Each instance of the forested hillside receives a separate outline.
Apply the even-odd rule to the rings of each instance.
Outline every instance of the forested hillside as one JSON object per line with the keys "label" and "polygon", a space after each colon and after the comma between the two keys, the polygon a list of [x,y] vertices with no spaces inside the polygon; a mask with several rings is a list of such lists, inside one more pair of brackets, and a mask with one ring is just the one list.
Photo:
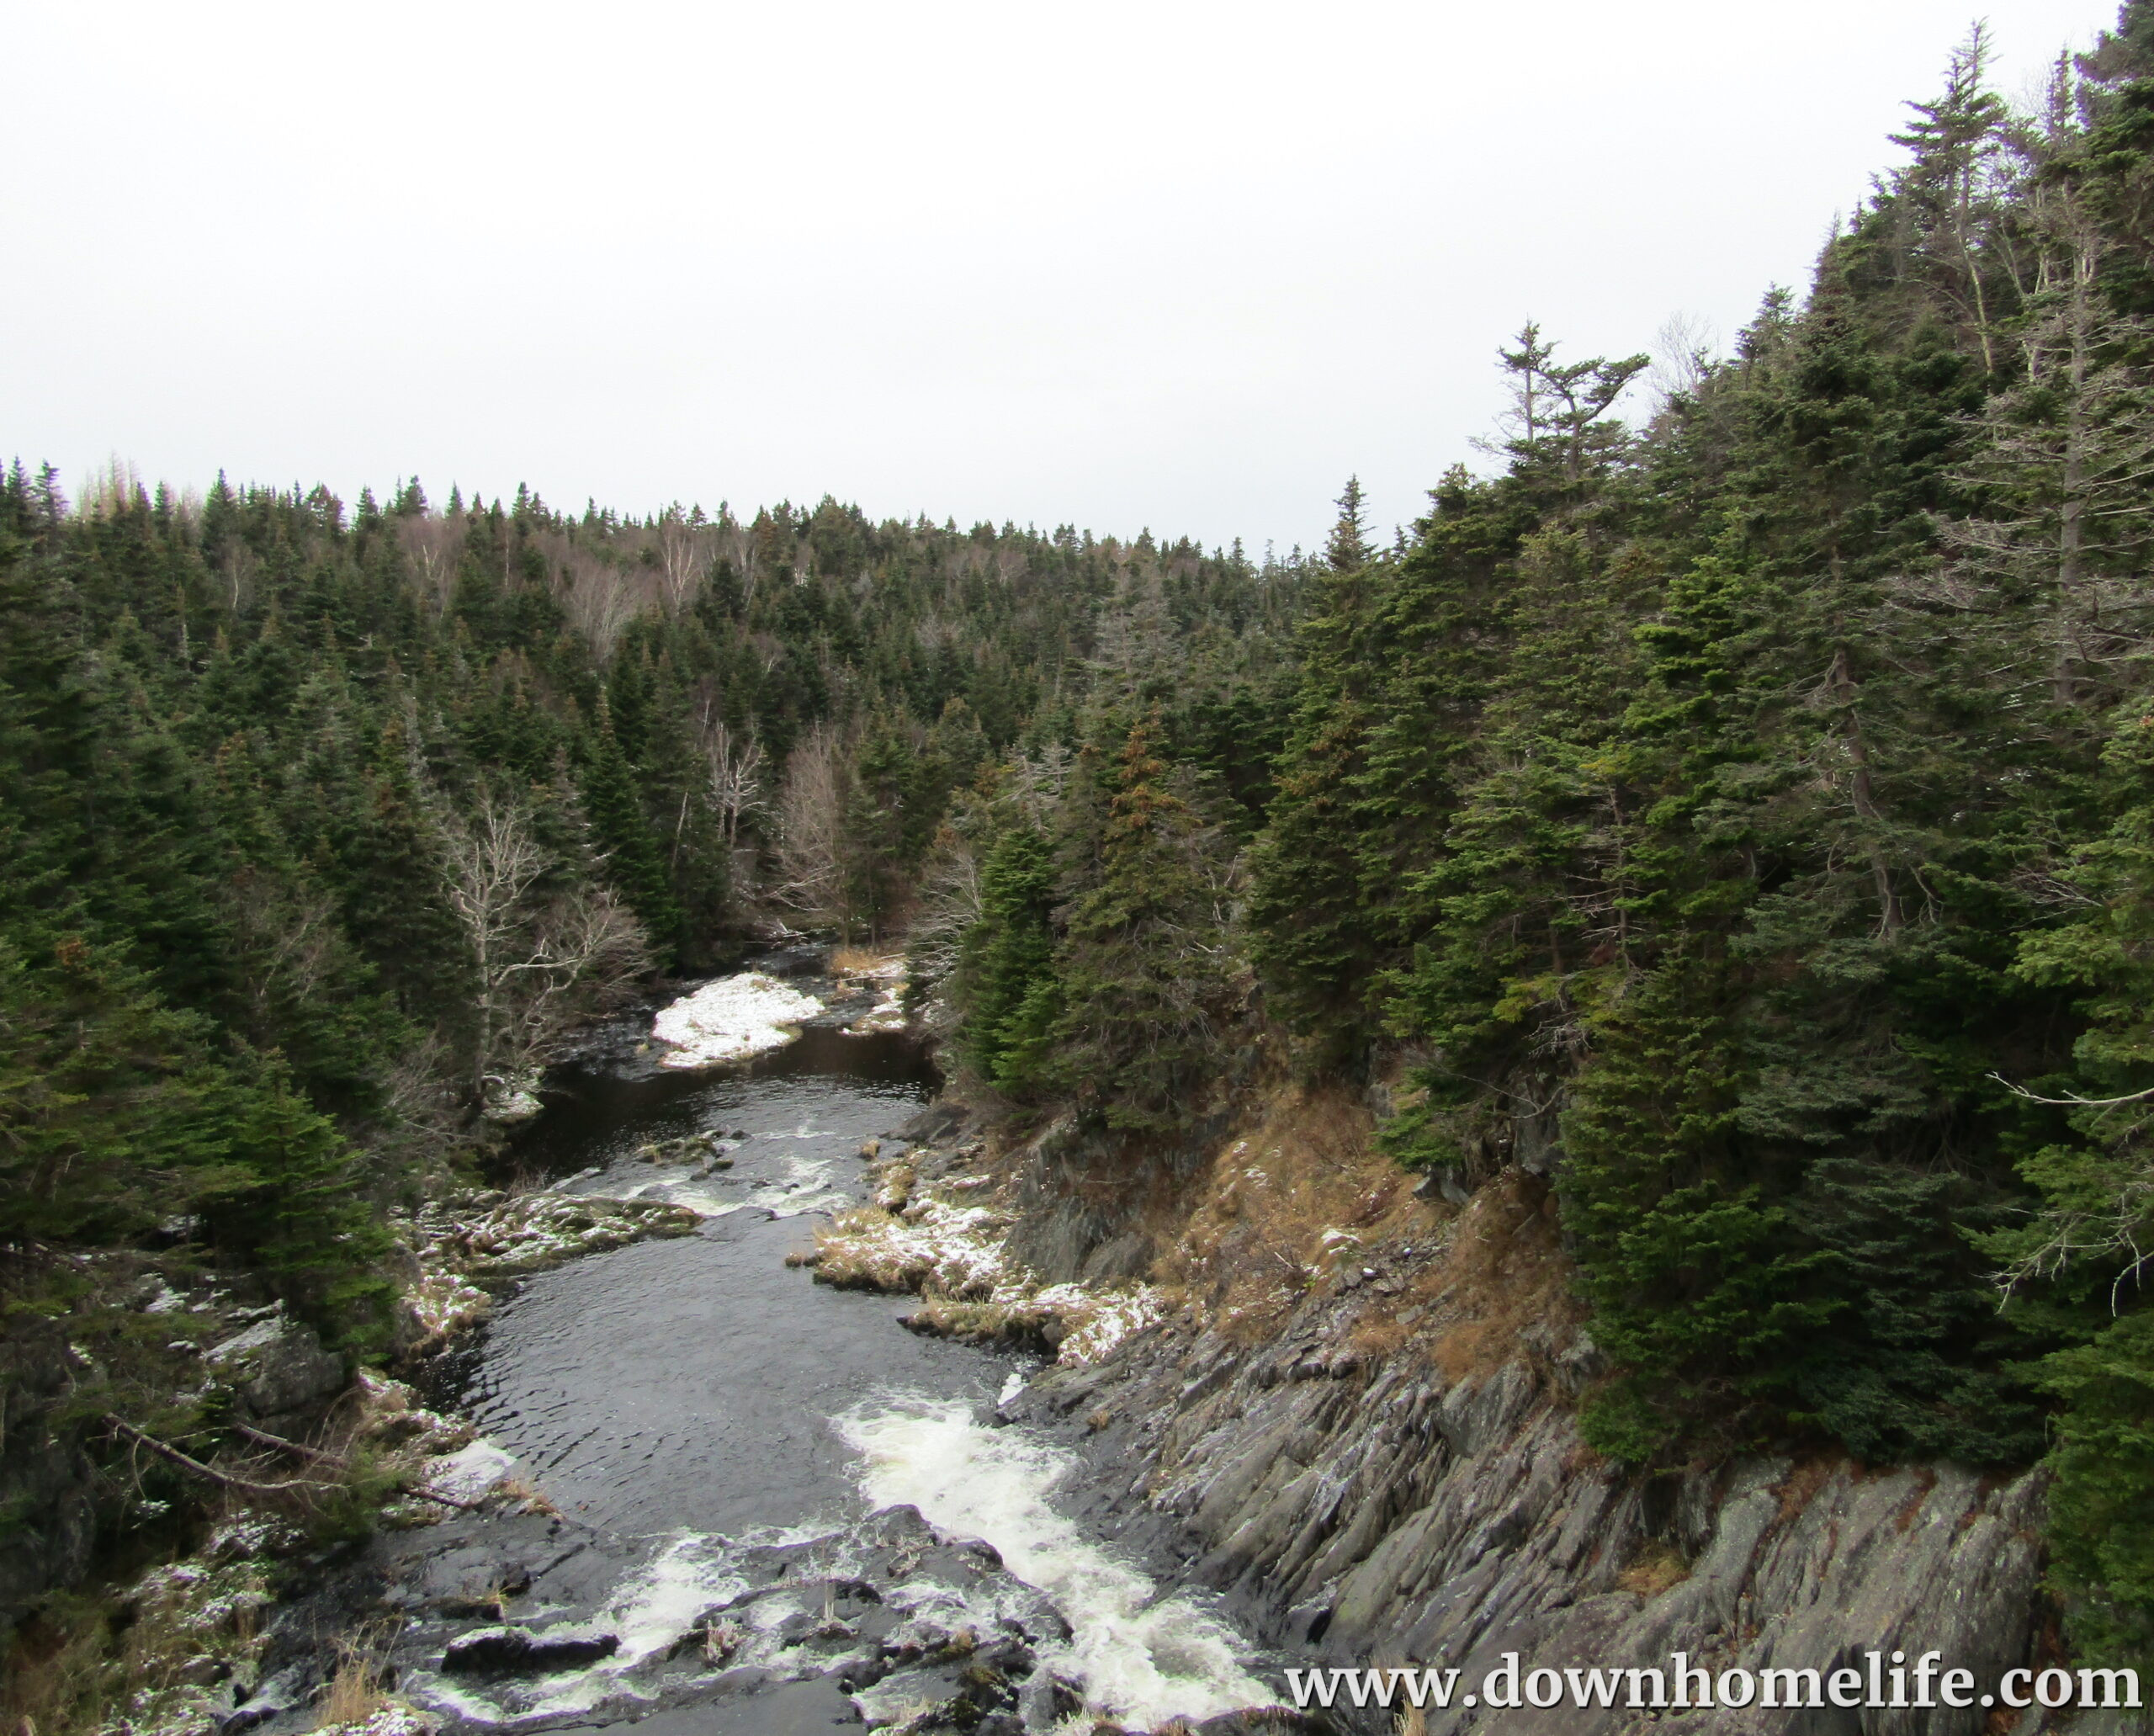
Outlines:
{"label": "forested hillside", "polygon": [[1056,800],[1027,762],[974,819],[983,913],[958,962],[962,1054],[1021,1100],[1073,1099],[1141,1138],[1169,1135],[1247,1004],[1235,974],[1249,966],[1306,1072],[1370,1080],[1393,1106],[1383,1134],[1400,1160],[1473,1185],[1517,1155],[1550,1160],[1594,1336],[1617,1370],[1589,1403],[1588,1437],[1622,1461],[1658,1467],[1772,1442],[1834,1443],[1872,1463],[1930,1456],[1998,1467],[2056,1455],[2055,1548],[2082,1640],[2146,1647],[2154,1624],[2154,1327],[2139,1280],[2154,1224],[2146,1142],[2154,1081],[2154,6],[2135,3],[2093,54],[2058,66],[2044,112],[2018,114],[1989,89],[1979,30],[1897,141],[1905,153],[1825,247],[1806,300],[1775,289],[1728,357],[1663,357],[1660,401],[1639,413],[1648,358],[1571,360],[1531,324],[1501,356],[1514,406],[1483,476],[1454,469],[1402,549],[1371,549],[1351,490],[1301,634],[1301,687],[1264,826],[1238,856],[1148,721],[1080,757]]}
{"label": "forested hillside", "polygon": [[2005,1468],[2051,1457],[2056,1573],[2086,1646],[2154,1649],[2154,1323],[2140,1278],[2154,1234],[2154,0],[2134,0],[2095,52],[2061,63],[2041,112],[2019,114],[1991,91],[1978,31],[1897,140],[1900,157],[1825,247],[1807,295],[1773,289],[1731,354],[1574,359],[1531,323],[1500,354],[1513,406],[1480,471],[1451,470],[1411,530],[1383,545],[1350,482],[1329,548],[1308,564],[1078,534],[869,521],[852,509],[565,515],[543,504],[227,487],[184,498],[116,473],[74,504],[19,465],[0,489],[0,1162],[11,1333],[64,1323],[88,1353],[80,1412],[166,1402],[148,1327],[96,1278],[98,1250],[153,1246],[247,1272],[362,1352],[386,1342],[385,1212],[468,1160],[574,1027],[665,972],[710,973],[780,928],[909,944],[915,1003],[964,1083],[1176,1172],[1263,1033],[1302,1076],[1366,1088],[1398,1161],[1463,1190],[1525,1155],[1554,1173],[1566,1245],[1611,1373],[1587,1400],[1588,1438],[1643,1470],[1787,1444]]}
{"label": "forested hillside", "polygon": [[[326,492],[217,486],[193,500],[114,474],[77,504],[18,465],[0,487],[0,1207],[18,1323],[73,1306],[76,1343],[110,1346],[119,1371],[138,1331],[68,1250],[147,1245],[251,1271],[357,1349],[381,1345],[387,1315],[382,1212],[465,1161],[572,1027],[666,971],[708,971],[788,925],[869,939],[903,919],[948,799],[996,757],[1058,738],[1093,688],[1149,656],[1177,666],[1176,751],[1244,789],[1260,785],[1296,572],[1178,545],[868,521],[834,504],[737,520],[675,509],[649,523],[555,513],[535,499],[431,507],[416,481],[349,512]],[[95,1381],[77,1398],[93,1415],[113,1394]]]}

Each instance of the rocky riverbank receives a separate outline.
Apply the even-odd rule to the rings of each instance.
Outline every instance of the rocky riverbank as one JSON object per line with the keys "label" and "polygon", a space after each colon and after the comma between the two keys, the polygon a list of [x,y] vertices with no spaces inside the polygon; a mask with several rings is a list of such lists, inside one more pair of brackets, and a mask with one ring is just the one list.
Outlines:
{"label": "rocky riverbank", "polygon": [[[427,1408],[412,1386],[367,1369],[355,1372],[305,1324],[274,1304],[244,1306],[215,1273],[141,1273],[142,1312],[163,1324],[168,1355],[190,1357],[197,1383],[180,1395],[179,1428],[157,1432],[108,1419],[141,1463],[214,1502],[222,1516],[194,1548],[141,1571],[100,1600],[103,1620],[74,1638],[56,1630],[47,1669],[54,1696],[81,1691],[84,1677],[109,1680],[113,1736],[225,1736],[294,1717],[353,1736],[420,1736],[432,1723],[388,1699],[357,1645],[346,1655],[314,1642],[292,1645],[292,1625],[278,1613],[314,1585],[341,1578],[351,1532],[432,1527],[448,1517],[544,1507],[543,1497],[516,1478],[510,1457],[477,1436],[469,1422]],[[645,1239],[693,1233],[697,1214],[664,1202],[474,1191],[441,1199],[401,1224],[407,1268],[399,1342],[411,1369],[488,1314],[503,1287],[561,1261]],[[24,1606],[86,1569],[101,1484],[85,1455],[79,1479],[67,1485],[54,1516],[81,1553],[13,1557]],[[186,1417],[216,1417],[225,1449],[199,1457]],[[91,1642],[105,1622],[126,1632],[119,1654],[99,1657]],[[136,1512],[154,1524],[166,1503],[137,1494]],[[42,1534],[34,1525],[17,1527],[16,1547]]]}
{"label": "rocky riverbank", "polygon": [[[1058,1123],[1022,1139],[943,1108],[920,1121],[925,1146],[884,1165],[876,1206],[836,1226],[819,1250],[824,1277],[924,1290],[924,1328],[997,1332],[1066,1352],[1011,1404],[1011,1415],[1058,1431],[1087,1468],[1064,1485],[1063,1500],[1178,1583],[1218,1591],[1285,1654],[1307,1663],[1441,1664],[1476,1680],[1509,1652],[1554,1669],[1663,1665],[1676,1649],[1710,1669],[1835,1668],[1869,1649],[1938,1652],[1987,1681],[2008,1668],[2062,1662],[2053,1611],[2042,1593],[2041,1473],[1997,1478],[1944,1463],[1873,1468],[1839,1457],[1762,1457],[1647,1479],[1626,1474],[1579,1439],[1574,1405],[1604,1369],[1573,1300],[1546,1176],[1515,1165],[1472,1193],[1419,1190],[1373,1149],[1367,1113],[1349,1098],[1276,1090],[1209,1144],[1122,1172]],[[2037,1707],[2009,1720],[1984,1709],[1787,1714],[1752,1708],[1654,1713],[1655,1727],[1722,1736],[1847,1731],[1849,1736],[2024,1736],[2068,1726]],[[1429,1710],[1431,1736],[1614,1736],[1645,1716],[1621,1709]],[[1143,1314],[1096,1355],[1080,1355],[1057,1293],[1143,1295]],[[2082,1736],[2144,1729],[2115,1713],[2082,1712],[2067,1728]],[[1340,1728],[1388,1733],[1389,1714],[1345,1711]],[[1100,1278],[1141,1261],[1142,1281]],[[1164,1163],[1180,1169],[1171,1190],[1156,1186]]]}

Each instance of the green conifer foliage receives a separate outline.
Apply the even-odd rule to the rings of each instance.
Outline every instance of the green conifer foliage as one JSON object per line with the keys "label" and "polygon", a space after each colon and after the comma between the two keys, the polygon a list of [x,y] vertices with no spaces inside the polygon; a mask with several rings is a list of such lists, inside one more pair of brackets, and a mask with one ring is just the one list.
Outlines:
{"label": "green conifer foliage", "polygon": [[682,920],[663,852],[646,813],[636,777],[603,709],[596,728],[586,735],[578,787],[595,847],[602,854],[606,878],[620,893],[653,936],[671,939],[679,936]]}
{"label": "green conifer foliage", "polygon": [[1051,920],[1058,877],[1052,842],[1040,828],[1021,819],[994,841],[979,868],[979,914],[965,935],[954,988],[964,1011],[958,1038],[967,1059],[980,1075],[1016,1096],[1028,1096],[1039,1084],[1040,1043],[1061,1009],[1059,987],[1054,968],[1056,938]]}
{"label": "green conifer foliage", "polygon": [[1051,991],[1036,984],[1016,1016],[1019,1050],[1048,992],[1060,1003],[1050,1028],[1052,1051],[1037,1070],[1041,1080],[1112,1128],[1138,1133],[1169,1133],[1186,1122],[1202,1101],[1235,968],[1228,945],[1226,910],[1232,891],[1231,871],[1217,836],[1174,787],[1170,767],[1159,754],[1163,727],[1155,712],[1132,726],[1106,777],[1096,842],[1080,837],[1074,877],[1080,889],[1070,903]]}

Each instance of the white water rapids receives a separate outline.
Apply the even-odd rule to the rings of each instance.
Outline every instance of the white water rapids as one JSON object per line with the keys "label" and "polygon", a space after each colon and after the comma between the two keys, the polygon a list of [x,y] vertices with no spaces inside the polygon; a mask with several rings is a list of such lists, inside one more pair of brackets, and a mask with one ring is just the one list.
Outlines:
{"label": "white water rapids", "polygon": [[839,1434],[862,1456],[860,1482],[873,1506],[912,1505],[940,1532],[989,1542],[1012,1574],[1045,1593],[1074,1630],[1066,1647],[1045,1648],[1050,1665],[1082,1682],[1090,1709],[1148,1729],[1177,1716],[1198,1719],[1276,1700],[1276,1691],[1243,1670],[1233,1632],[1184,1596],[1160,1599],[1151,1579],[1086,1539],[1078,1526],[1051,1505],[1048,1495],[1074,1463],[1069,1456],[1017,1429],[984,1427],[963,1402],[897,1399],[860,1407],[835,1420]]}
{"label": "white water rapids", "polygon": [[[1136,1732],[1276,1701],[1249,1644],[1196,1597],[1168,1594],[1053,1505],[1076,1456],[994,1414],[1023,1387],[1009,1356],[901,1330],[910,1300],[820,1286],[783,1261],[805,1243],[805,1217],[842,1209],[859,1194],[866,1142],[888,1139],[929,1095],[933,1077],[903,1037],[835,1029],[847,1013],[759,973],[745,973],[689,995],[658,1016],[650,1049],[565,1070],[519,1149],[564,1194],[666,1198],[704,1214],[700,1231],[578,1259],[532,1277],[498,1301],[459,1394],[491,1471],[504,1453],[560,1508],[558,1525],[534,1515],[446,1520],[438,1541],[404,1545],[419,1611],[399,1660],[401,1690],[472,1736],[642,1723],[656,1736],[799,1736],[853,1717],[893,1733],[966,1693],[968,1655],[1005,1715],[1037,1733],[1086,1733],[1103,1718]],[[560,1665],[452,1663],[448,1652],[480,1624],[538,1643],[581,1643]],[[526,1589],[475,1612],[441,1608],[484,1598],[512,1560],[527,1569]],[[1005,1571],[952,1544],[989,1544]],[[847,1583],[871,1587],[836,1615]]]}
{"label": "white water rapids", "polygon": [[[1152,1579],[1093,1542],[1049,1499],[1074,1463],[1070,1455],[1015,1427],[983,1426],[968,1402],[892,1394],[860,1405],[832,1420],[836,1433],[857,1453],[857,1479],[872,1508],[911,1505],[940,1533],[992,1544],[1009,1573],[1045,1595],[1073,1630],[1067,1643],[1040,1645],[1041,1664],[1082,1690],[1086,1708],[1057,1728],[1072,1736],[1090,1732],[1102,1715],[1139,1731],[1276,1701],[1277,1691],[1243,1668],[1244,1642],[1186,1595],[1160,1596]],[[735,1539],[692,1532],[674,1535],[641,1569],[625,1577],[595,1617],[546,1627],[548,1637],[615,1633],[620,1648],[602,1662],[503,1695],[423,1672],[408,1684],[427,1702],[480,1724],[512,1727],[641,1700],[651,1691],[638,1675],[675,1649],[703,1611],[744,1587],[739,1550],[778,1542],[820,1544],[832,1573],[848,1571],[854,1553],[844,1524],[761,1530]],[[995,1627],[1000,1601],[992,1590],[918,1581],[886,1590],[898,1606],[939,1610],[948,1624]],[[776,1643],[763,1637],[814,1601],[811,1585],[797,1598],[770,1599],[744,1612],[751,1632],[737,1661],[772,1658]]]}

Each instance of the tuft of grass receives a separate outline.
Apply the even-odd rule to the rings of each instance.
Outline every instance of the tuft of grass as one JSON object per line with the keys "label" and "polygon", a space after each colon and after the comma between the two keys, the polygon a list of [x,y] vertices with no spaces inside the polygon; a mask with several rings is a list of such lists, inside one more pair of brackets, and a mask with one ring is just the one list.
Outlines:
{"label": "tuft of grass", "polygon": [[385,1666],[370,1636],[363,1635],[338,1641],[339,1662],[317,1701],[316,1729],[328,1729],[341,1725],[363,1723],[390,1702],[384,1686]]}
{"label": "tuft of grass", "polygon": [[512,1477],[505,1479],[496,1485],[494,1493],[503,1499],[520,1503],[523,1513],[559,1518],[560,1510],[536,1486],[520,1478]]}
{"label": "tuft of grass", "polygon": [[1650,1601],[1690,1577],[1691,1568],[1678,1550],[1663,1540],[1649,1539],[1642,1543],[1616,1580],[1617,1586]]}

